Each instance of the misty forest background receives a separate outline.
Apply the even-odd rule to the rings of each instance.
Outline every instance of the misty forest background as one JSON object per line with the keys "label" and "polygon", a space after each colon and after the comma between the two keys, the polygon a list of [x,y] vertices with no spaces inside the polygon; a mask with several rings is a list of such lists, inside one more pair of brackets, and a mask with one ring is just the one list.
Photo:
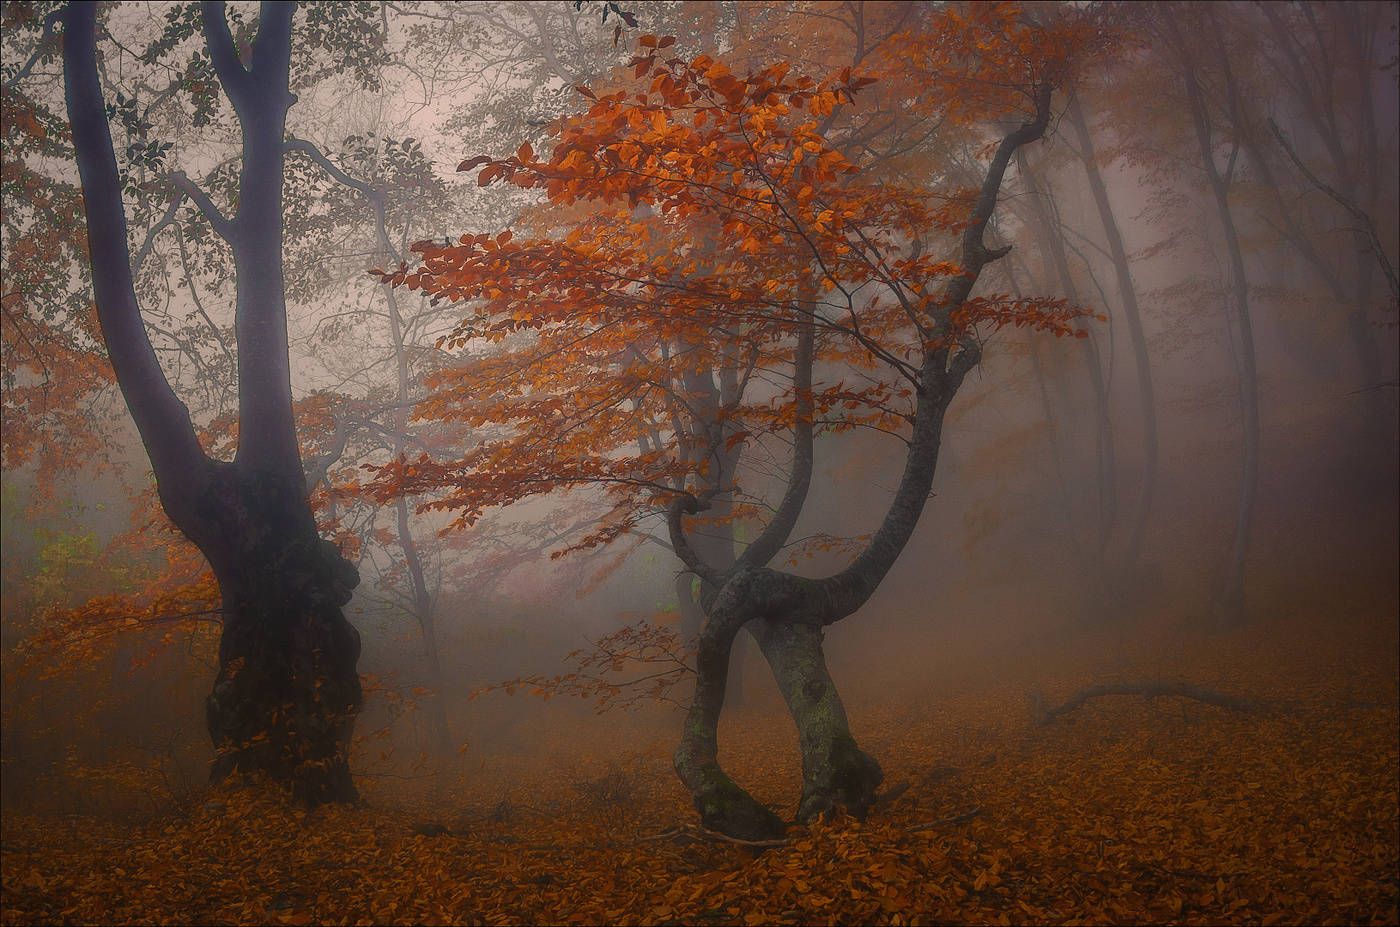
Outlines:
{"label": "misty forest background", "polygon": [[[92,23],[91,80],[116,159],[108,226],[101,227],[73,107],[79,21],[66,3],[3,4],[3,922],[454,923],[1397,922],[1400,897],[1400,535],[1397,324],[1397,6],[1392,3],[1061,4],[500,2],[304,4],[290,20],[285,131],[258,115],[273,39],[257,4],[101,4]],[[538,309],[508,283],[398,277],[462,242],[484,269],[510,241],[618,241],[668,214],[621,200],[635,225],[603,222],[602,181],[567,195],[520,182],[570,136],[559,127],[616,91],[661,93],[658,75],[703,55],[740,79],[783,64],[782,93],[807,93],[815,152],[839,152],[882,229],[892,275],[927,259],[970,264],[961,228],[912,232],[883,191],[906,190],[967,210],[998,148],[1033,109],[994,111],[1011,75],[1056,66],[1043,134],[1012,151],[984,233],[991,250],[972,291],[1005,314],[962,331],[949,370],[973,360],[941,420],[941,454],[915,531],[860,607],[804,639],[825,662],[801,663],[759,622],[734,636],[717,728],[724,770],[780,823],[715,808],[714,783],[675,750],[693,732],[697,637],[724,605],[676,553],[681,499],[698,552],[730,567],[782,516],[811,421],[811,485],[771,569],[818,580],[843,570],[878,533],[904,478],[912,404],[857,352],[834,349],[840,320],[765,268],[778,329],[752,324],[699,373],[682,359],[717,322],[692,313],[684,289],[622,318],[665,350],[528,377],[506,368],[588,303],[572,268],[536,266],[541,292],[568,291],[544,327],[489,327]],[[296,487],[257,483],[270,509],[311,513],[275,529],[331,540],[360,580],[330,609],[359,633],[359,653],[316,679],[364,693],[345,743],[349,778],[306,778],[235,738],[253,710],[230,648],[255,661],[259,574],[205,533],[209,507],[180,501],[188,459],[229,474],[254,454],[293,463]],[[600,413],[568,402],[645,361],[676,402],[748,388],[743,429],[714,417],[710,458],[738,461],[709,495],[691,427],[620,391],[607,409],[626,439],[579,448]],[[276,381],[278,352],[258,367],[249,282],[280,255],[293,447],[262,436],[252,384]],[[818,783],[810,732],[782,676],[825,680],[858,745],[862,782]],[[720,220],[667,226],[657,250],[724,267],[784,268],[806,260],[728,232]],[[144,379],[118,371],[103,268],[129,267],[132,314],[154,351]],[[189,454],[160,413],[142,415],[132,384],[162,375],[189,415]],[[255,154],[277,148],[281,239],[258,233]],[[921,70],[941,55],[988,61],[958,95]],[[983,44],[951,52],[929,37],[941,29],[994,30]],[[798,308],[818,334],[813,344],[782,324]],[[763,355],[740,386],[728,362]]]}

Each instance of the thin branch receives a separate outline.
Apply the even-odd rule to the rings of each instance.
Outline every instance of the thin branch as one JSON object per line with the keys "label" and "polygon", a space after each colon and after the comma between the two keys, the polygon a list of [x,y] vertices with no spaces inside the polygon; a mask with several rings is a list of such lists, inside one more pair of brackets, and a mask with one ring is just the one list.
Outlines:
{"label": "thin branch", "polygon": [[3,83],[4,89],[8,90],[13,88],[26,78],[41,58],[46,54],[55,54],[60,50],[56,45],[52,48],[46,48],[57,36],[55,26],[61,15],[61,11],[55,11],[46,16],[44,20],[42,33],[36,43],[35,48],[28,59],[18,72]]}
{"label": "thin branch", "polygon": [[982,807],[978,806],[956,815],[938,820],[917,825],[906,828],[906,832],[918,832],[959,823],[969,820],[981,814],[983,810]]}
{"label": "thin branch", "polygon": [[1044,697],[1040,692],[1029,692],[1030,709],[1033,722],[1037,725],[1047,725],[1057,717],[1067,714],[1083,706],[1089,699],[1109,695],[1140,695],[1149,699],[1162,696],[1177,696],[1193,699],[1214,706],[1247,713],[1257,710],[1257,706],[1250,701],[1189,683],[1181,682],[1153,682],[1114,683],[1093,685],[1082,688],[1061,705],[1047,708]]}
{"label": "thin branch", "polygon": [[1268,123],[1272,132],[1294,165],[1315,187],[1339,204],[1363,224],[1369,247],[1380,264],[1389,284],[1393,299],[1400,301],[1400,285],[1395,268],[1384,251],[1371,216],[1350,199],[1344,196],[1319,178],[1307,167],[1284,136],[1275,121],[1271,118]]}
{"label": "thin branch", "polygon": [[682,823],[662,833],[638,838],[639,842],[648,842],[679,839],[683,838],[698,842],[721,843],[754,848],[773,848],[787,846],[792,842],[792,838],[784,838],[765,840],[749,840],[733,837],[688,823]]}
{"label": "thin branch", "polygon": [[234,232],[233,223],[224,215],[203,190],[182,171],[177,171],[170,175],[171,181],[192,200],[209,221],[215,232],[227,242],[232,243]]}
{"label": "thin branch", "polygon": [[181,190],[169,205],[164,215],[158,223],[148,230],[142,245],[133,263],[133,275],[139,275],[142,267],[152,248],[156,236],[165,228],[173,224],[177,210],[183,201],[183,190]]}

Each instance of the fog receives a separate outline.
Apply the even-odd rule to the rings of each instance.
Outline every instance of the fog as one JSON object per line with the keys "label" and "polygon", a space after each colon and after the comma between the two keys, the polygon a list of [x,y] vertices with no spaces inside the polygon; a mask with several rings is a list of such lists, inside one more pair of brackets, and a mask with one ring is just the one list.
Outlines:
{"label": "fog", "polygon": [[[935,472],[914,532],[863,605],[822,628],[824,661],[855,740],[884,770],[868,827],[932,818],[939,827],[1056,828],[1038,781],[1090,782],[1082,763],[1174,764],[1188,790],[1207,743],[1241,744],[1241,768],[1296,747],[1300,769],[1323,769],[1313,737],[1366,757],[1337,829],[1393,840],[1344,887],[1268,902],[1311,871],[1286,865],[1232,909],[1193,890],[1182,918],[1394,919],[1396,712],[1400,694],[1400,341],[1397,337],[1397,13],[1393,3],[1150,5],[1025,4],[1015,21],[1046,30],[1089,21],[1042,136],[1015,152],[984,235],[1010,252],[980,269],[973,296],[1064,301],[1085,310],[1056,337],[1044,302],[1024,321],[986,322],[946,341],[980,355],[943,417]],[[529,314],[586,275],[528,289],[524,261],[460,302],[390,285],[368,271],[418,268],[429,246],[513,229],[516,242],[575,236],[600,255],[670,215],[622,208],[608,233],[580,239],[604,203],[489,180],[500,158],[522,174],[569,134],[549,125],[614,90],[647,91],[634,67],[639,37],[676,35],[677,62],[704,53],[741,76],[781,60],[819,81],[846,64],[879,79],[838,101],[819,131],[852,165],[891,258],[847,306],[851,318],[882,318],[875,292],[929,251],[966,264],[962,232],[881,230],[876,195],[909,188],[942,200],[981,185],[996,142],[1027,118],[1026,95],[1003,113],[967,116],[937,97],[947,75],[914,62],[941,4],[395,4],[342,14],[348,33],[293,19],[289,143],[282,215],[289,381],[307,493],[320,532],[360,574],[343,615],[359,634],[363,694],[347,759],[371,828],[433,826],[535,846],[588,826],[646,841],[703,805],[677,754],[703,653],[718,598],[676,556],[665,513],[672,500],[704,501],[686,523],[699,555],[727,570],[781,508],[801,447],[796,305],[815,320],[817,421],[810,490],[772,570],[819,582],[845,569],[882,528],[910,457],[914,395],[840,403],[864,383],[908,385],[863,337],[906,359],[931,348],[897,326],[839,329],[839,280],[813,316],[809,282],[728,328],[674,290],[675,313],[646,328],[638,283],[632,348],[598,347],[599,368],[520,373],[573,345]],[[210,787],[212,690],[229,671],[219,593],[204,555],[174,525],[95,317],[81,215],[66,226],[45,209],[79,190],[64,104],[64,65],[35,8],[5,15],[4,779],[7,871],[39,853],[32,821],[133,828],[222,814],[230,793]],[[225,98],[163,87],[162,55],[216,87],[198,16],[125,3],[102,15],[98,41],[105,99],[140,101],[140,116],[111,107],[136,296],[155,357],[211,461],[237,467],[247,438],[235,373],[251,341],[235,320],[239,248],[215,234],[238,203],[239,116]],[[718,761],[758,802],[803,825],[813,763],[752,622],[735,638],[718,726]],[[788,265],[756,250],[746,271],[722,221],[703,214],[665,249],[702,255],[700,274],[770,273],[777,294]],[[643,362],[669,371],[670,419],[619,388],[605,439],[589,390]],[[1166,918],[1180,873],[1118,910],[1093,889],[1053,917]],[[981,908],[885,907],[878,916],[1045,919],[982,894]],[[6,924],[54,917],[59,901],[6,878]],[[1102,685],[1168,687],[1164,698],[1095,697],[1057,721],[1037,712]],[[501,337],[443,344],[462,318],[512,318]],[[752,349],[740,399],[703,424],[696,385],[724,397]],[[264,907],[157,908],[167,917],[272,918]],[[352,909],[374,919],[482,920],[489,906],[439,915]],[[801,905],[754,901],[755,923],[818,916]],[[762,859],[763,835],[733,829],[721,849]],[[876,916],[833,890],[832,924]],[[597,919],[544,900],[516,917]],[[1250,703],[1244,721],[1180,688]],[[230,4],[235,32],[247,42],[259,8]],[[692,445],[679,406],[719,437]],[[555,398],[558,415],[495,412]],[[715,923],[670,900],[676,922]]]}

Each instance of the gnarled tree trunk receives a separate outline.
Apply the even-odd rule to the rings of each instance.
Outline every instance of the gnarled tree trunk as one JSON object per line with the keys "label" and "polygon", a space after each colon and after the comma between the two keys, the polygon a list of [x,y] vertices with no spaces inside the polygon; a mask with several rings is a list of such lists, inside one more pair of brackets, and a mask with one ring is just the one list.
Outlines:
{"label": "gnarled tree trunk", "polygon": [[747,584],[741,575],[739,582],[729,582],[709,605],[709,617],[700,634],[696,657],[696,681],[691,703],[685,719],[681,742],[673,758],[674,769],[690,793],[703,826],[739,839],[762,840],[781,836],[787,828],[781,818],[755,799],[722,770],[718,761],[718,723],[724,703],[732,648],[735,636],[747,617]]}
{"label": "gnarled tree trunk", "polygon": [[235,771],[262,771],[277,781],[291,783],[296,796],[312,804],[356,799],[348,761],[354,719],[363,699],[356,664],[360,651],[360,635],[342,614],[359,575],[330,542],[319,539],[298,488],[263,476],[247,477],[230,467],[218,475],[204,495],[210,520],[225,529],[224,540],[204,547],[221,586],[224,624],[219,653],[220,668],[206,706],[207,722],[216,753],[211,776],[216,782]]}
{"label": "gnarled tree trunk", "polygon": [[799,819],[808,820],[840,805],[859,815],[868,810],[883,776],[878,764],[857,746],[821,650],[822,628],[855,613],[878,587],[912,535],[931,490],[947,408],[969,372],[980,360],[980,348],[972,337],[951,337],[953,313],[965,304],[983,268],[1011,251],[987,249],[982,234],[995,207],[1005,170],[1018,148],[1043,135],[1050,116],[1050,86],[1036,87],[1036,118],[1004,136],[992,159],[962,239],[962,272],[923,304],[930,327],[917,377],[916,400],[904,471],[884,518],[865,549],[843,571],[818,581],[767,568],[789,536],[805,503],[813,467],[812,357],[817,314],[810,308],[799,326],[793,381],[796,404],[793,463],[787,491],[761,534],[727,567],[707,561],[688,537],[682,516],[697,514],[715,493],[681,494],[670,505],[667,522],[673,551],[704,583],[702,602],[709,617],[698,642],[696,688],[673,763],[706,827],[743,839],[766,839],[782,834],[782,821],[728,776],[718,764],[717,726],[724,700],[732,646],[738,630],[751,622],[787,700],[800,734],[804,770]]}
{"label": "gnarled tree trunk", "polygon": [[778,622],[760,618],[750,624],[797,726],[803,767],[803,786],[796,817],[799,823],[812,820],[840,806],[862,820],[875,800],[875,794],[884,777],[878,761],[859,748],[852,734],[842,700],[827,667],[822,645],[824,636],[822,627],[798,622]]}
{"label": "gnarled tree trunk", "polygon": [[318,532],[306,499],[306,483],[293,419],[281,255],[284,127],[293,98],[288,89],[292,4],[263,3],[245,65],[232,36],[222,3],[204,5],[204,29],[209,57],[242,125],[243,154],[236,214],[227,217],[183,174],[171,177],[183,195],[191,198],[232,248],[237,282],[235,329],[238,340],[239,447],[233,463],[211,460],[202,450],[187,409],[172,390],[148,337],[135,291],[120,178],[97,70],[95,9],[92,3],[74,3],[65,9],[63,55],[66,102],[84,199],[95,303],[108,355],[153,467],[162,507],[175,525],[205,554],[220,584],[224,621],[218,676],[205,708],[216,755],[211,774],[216,781],[236,770],[265,773],[311,803],[355,799],[349,767],[349,745],[362,694],[355,668],[360,639],[341,611],[359,575]]}

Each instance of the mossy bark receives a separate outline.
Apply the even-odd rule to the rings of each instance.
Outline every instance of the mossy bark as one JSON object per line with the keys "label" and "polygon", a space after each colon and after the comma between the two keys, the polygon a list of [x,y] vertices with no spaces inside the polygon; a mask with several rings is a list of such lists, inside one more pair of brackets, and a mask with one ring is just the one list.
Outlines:
{"label": "mossy bark", "polygon": [[748,583],[741,581],[725,589],[711,602],[711,615],[700,635],[696,657],[696,685],[678,749],[674,757],[674,769],[691,794],[704,827],[739,839],[760,840],[782,837],[786,830],[786,823],[736,783],[719,767],[717,729],[726,694],[732,646],[745,617],[735,608],[750,601],[747,591]]}
{"label": "mossy bark", "polygon": [[878,761],[860,749],[851,733],[843,703],[828,670],[822,647],[824,632],[819,626],[763,619],[750,625],[772,670],[797,727],[803,764],[803,786],[796,819],[804,823],[840,806],[862,820],[875,800],[875,793],[884,778]]}

